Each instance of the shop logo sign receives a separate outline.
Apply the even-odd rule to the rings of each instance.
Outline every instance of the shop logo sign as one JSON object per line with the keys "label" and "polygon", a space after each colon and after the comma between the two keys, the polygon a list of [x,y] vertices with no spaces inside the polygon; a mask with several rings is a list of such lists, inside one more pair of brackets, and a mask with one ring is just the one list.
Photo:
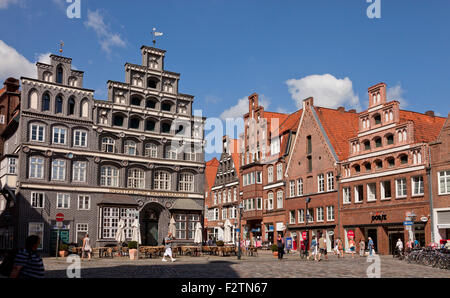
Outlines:
{"label": "shop logo sign", "polygon": [[385,214],[377,213],[374,215],[372,215],[371,219],[372,223],[374,221],[380,221],[387,220],[387,215]]}
{"label": "shop logo sign", "polygon": [[379,256],[378,255],[374,255],[370,256],[370,254],[367,258],[367,263],[373,263],[369,265],[366,272],[368,278],[381,278],[381,260]]}

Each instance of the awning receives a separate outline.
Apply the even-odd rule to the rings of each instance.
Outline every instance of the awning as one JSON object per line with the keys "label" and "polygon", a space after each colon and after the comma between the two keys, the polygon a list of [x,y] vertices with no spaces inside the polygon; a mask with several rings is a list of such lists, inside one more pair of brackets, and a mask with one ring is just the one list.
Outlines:
{"label": "awning", "polygon": [[200,202],[197,201],[192,199],[177,199],[174,204],[170,209],[183,210],[189,210],[202,211],[203,209],[203,207]]}

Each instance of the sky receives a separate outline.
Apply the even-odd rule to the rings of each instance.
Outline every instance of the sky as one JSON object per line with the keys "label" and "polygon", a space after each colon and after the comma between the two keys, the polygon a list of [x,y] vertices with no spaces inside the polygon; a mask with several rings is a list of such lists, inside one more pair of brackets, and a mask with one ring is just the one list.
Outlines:
{"label": "sky", "polygon": [[[35,76],[35,61],[47,62],[49,53],[58,54],[60,40],[64,41],[64,56],[71,57],[74,68],[85,71],[84,87],[96,90],[95,99],[106,99],[106,84],[107,80],[124,81],[124,63],[141,64],[140,48],[143,44],[152,46],[152,27],[165,34],[157,39],[157,47],[166,49],[165,69],[182,74],[178,91],[195,96],[194,109],[201,109],[203,116],[220,118],[239,117],[248,110],[247,97],[254,92],[258,93],[266,110],[289,113],[299,109],[303,99],[313,96],[316,105],[334,108],[341,106],[363,110],[368,106],[367,88],[380,82],[388,84],[388,100],[400,100],[402,109],[420,112],[434,110],[437,115],[446,117],[450,111],[450,97],[448,93],[450,78],[450,0],[421,1],[411,0],[285,0],[281,1],[257,0],[160,0],[80,0],[80,18],[68,18],[66,0],[0,0],[0,81],[10,77]],[[371,4],[366,1],[379,1],[381,18],[369,18],[366,11]],[[206,158],[219,157],[218,153],[208,153]]]}

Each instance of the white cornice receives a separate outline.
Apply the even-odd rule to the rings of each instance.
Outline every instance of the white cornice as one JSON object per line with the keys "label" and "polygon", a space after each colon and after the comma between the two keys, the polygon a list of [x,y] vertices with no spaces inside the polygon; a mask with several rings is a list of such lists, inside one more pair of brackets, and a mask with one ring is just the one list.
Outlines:
{"label": "white cornice", "polygon": [[396,123],[395,123],[385,126],[374,129],[361,133],[358,134],[358,137],[362,137],[368,135],[382,131],[392,128],[396,126]]}
{"label": "white cornice", "polygon": [[417,167],[412,167],[408,168],[395,170],[384,172],[359,176],[358,177],[343,179],[342,178],[341,183],[353,182],[354,181],[364,180],[381,177],[411,172],[425,169],[425,166],[415,166]]}
{"label": "white cornice", "polygon": [[282,186],[284,186],[284,182],[281,182],[277,183],[265,186],[264,188],[263,186],[263,190],[266,190]]}
{"label": "white cornice", "polygon": [[351,162],[363,159],[371,158],[387,154],[394,153],[400,151],[406,150],[411,148],[411,145],[407,145],[399,147],[383,150],[371,153],[360,155],[354,157],[348,158],[347,162]]}

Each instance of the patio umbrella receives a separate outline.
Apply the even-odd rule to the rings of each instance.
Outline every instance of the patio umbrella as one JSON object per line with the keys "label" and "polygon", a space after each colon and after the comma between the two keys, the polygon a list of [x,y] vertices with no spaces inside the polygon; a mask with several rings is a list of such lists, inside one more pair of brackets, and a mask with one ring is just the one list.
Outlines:
{"label": "patio umbrella", "polygon": [[174,217],[172,216],[170,220],[169,228],[169,232],[171,232],[173,237],[175,237],[176,233],[176,229],[175,222],[176,224]]}
{"label": "patio umbrella", "polygon": [[231,224],[229,220],[228,219],[225,221],[224,228],[224,242],[227,243],[232,242],[231,228]]}
{"label": "patio umbrella", "polygon": [[115,234],[115,239],[119,244],[125,242],[126,238],[125,233],[125,221],[122,219],[121,219],[118,224],[118,227],[116,235]]}
{"label": "patio umbrella", "polygon": [[200,222],[197,222],[195,229],[195,233],[194,242],[195,243],[199,244],[202,243],[202,224],[201,226]]}
{"label": "patio umbrella", "polygon": [[143,243],[141,241],[140,225],[138,219],[135,219],[132,225],[132,241],[136,241],[139,244]]}

